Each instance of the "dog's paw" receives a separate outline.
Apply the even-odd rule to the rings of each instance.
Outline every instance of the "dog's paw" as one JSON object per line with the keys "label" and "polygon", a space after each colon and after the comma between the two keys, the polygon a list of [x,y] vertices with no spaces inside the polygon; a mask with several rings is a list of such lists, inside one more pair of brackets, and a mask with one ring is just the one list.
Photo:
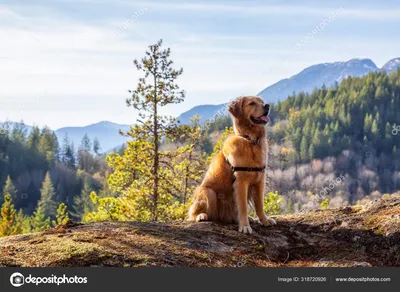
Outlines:
{"label": "dog's paw", "polygon": [[239,227],[238,231],[241,233],[248,234],[252,234],[252,227],[251,229],[250,225],[239,225]]}
{"label": "dog's paw", "polygon": [[197,222],[206,221],[208,220],[208,218],[207,214],[203,213],[202,213],[198,215],[197,214],[196,220]]}
{"label": "dog's paw", "polygon": [[251,216],[248,216],[248,219],[250,223],[256,223],[259,221]]}
{"label": "dog's paw", "polygon": [[263,219],[261,220],[263,221],[261,221],[264,226],[270,226],[275,225],[277,224],[275,220],[271,218],[267,217]]}

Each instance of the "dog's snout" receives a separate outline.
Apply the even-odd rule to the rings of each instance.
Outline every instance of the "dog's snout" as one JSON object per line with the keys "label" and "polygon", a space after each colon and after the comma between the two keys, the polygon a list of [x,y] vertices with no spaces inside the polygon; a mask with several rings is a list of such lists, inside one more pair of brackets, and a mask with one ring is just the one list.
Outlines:
{"label": "dog's snout", "polygon": [[265,111],[268,112],[269,112],[270,106],[269,104],[265,104],[264,107]]}

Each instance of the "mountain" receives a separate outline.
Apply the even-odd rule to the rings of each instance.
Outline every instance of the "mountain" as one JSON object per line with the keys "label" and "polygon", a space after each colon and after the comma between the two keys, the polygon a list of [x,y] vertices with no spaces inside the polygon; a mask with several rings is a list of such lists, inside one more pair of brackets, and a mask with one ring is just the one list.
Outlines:
{"label": "mountain", "polygon": [[204,105],[196,106],[190,110],[183,113],[177,118],[182,124],[189,124],[190,122],[190,118],[197,114],[200,118],[201,116],[201,121],[205,121],[213,118],[216,113],[225,106],[224,104],[221,104],[217,105]]}
{"label": "mountain", "polygon": [[[273,102],[282,101],[295,92],[305,92],[309,93],[315,88],[319,88],[323,86],[330,87],[340,83],[343,80],[350,76],[356,77],[360,77],[374,71],[382,70],[392,74],[400,65],[400,58],[396,58],[388,61],[380,70],[371,59],[354,59],[344,62],[324,63],[315,65],[308,67],[297,74],[289,78],[283,79],[267,87],[257,94],[267,102]],[[218,105],[199,105],[181,114],[178,118],[182,123],[189,123],[189,119],[196,114],[201,115],[203,122],[214,117],[217,111],[223,108],[224,104]]]}
{"label": "mountain", "polygon": [[262,90],[258,95],[268,102],[276,102],[284,99],[294,92],[310,92],[315,88],[319,88],[325,84],[328,88],[336,84],[334,83],[340,83],[341,81],[349,76],[353,76],[357,77],[365,75],[372,71],[378,70],[378,68],[371,59],[353,59],[346,62],[342,62],[326,63],[314,65],[305,69],[299,73],[289,78],[281,80],[278,82]]}
{"label": "mountain", "polygon": [[92,142],[96,136],[101,145],[101,151],[105,152],[124,143],[129,139],[119,134],[119,130],[125,132],[129,131],[130,127],[129,125],[123,125],[105,121],[94,124],[82,127],[69,127],[61,128],[55,131],[59,141],[60,146],[67,132],[70,142],[74,143],[75,147],[79,146],[81,142],[82,138],[86,133]]}
{"label": "mountain", "polygon": [[382,70],[383,70],[390,74],[391,73],[397,70],[398,67],[400,67],[400,58],[395,58],[385,63],[381,69]]}
{"label": "mountain", "polygon": [[15,122],[8,121],[4,122],[0,122],[0,131],[3,127],[10,130],[17,126],[17,127],[21,126],[25,126],[25,128],[28,135],[31,131],[33,127],[25,124],[21,122]]}
{"label": "mountain", "polygon": [[[69,127],[61,128],[55,131],[60,145],[61,146],[66,133],[68,134],[69,141],[74,143],[75,147],[79,146],[84,135],[87,134],[92,143],[96,136],[100,143],[101,147],[101,152],[108,152],[112,150],[117,147],[119,147],[129,139],[119,134],[119,130],[125,132],[129,131],[130,127],[129,125],[118,124],[106,121],[102,121],[91,125],[80,127]],[[0,122],[0,130],[7,125],[8,129],[12,129],[16,126],[20,126],[22,124],[19,122],[12,122]],[[28,136],[31,131],[33,127],[29,125],[24,124]]]}

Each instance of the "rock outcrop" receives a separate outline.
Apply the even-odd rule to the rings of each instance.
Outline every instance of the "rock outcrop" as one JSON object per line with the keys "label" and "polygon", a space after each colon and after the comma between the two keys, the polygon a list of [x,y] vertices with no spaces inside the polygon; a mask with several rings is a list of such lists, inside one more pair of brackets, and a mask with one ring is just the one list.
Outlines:
{"label": "rock outcrop", "polygon": [[178,267],[236,267],[253,266],[276,267],[286,266],[305,267],[348,267],[352,266],[373,267],[400,266],[400,197],[374,201],[366,205],[347,207],[339,209],[314,211],[290,215],[274,216],[279,225],[269,227],[253,224],[253,235],[238,234],[236,225],[225,225],[209,222],[202,223],[184,222],[154,223],[126,222],[107,222],[84,224],[71,222],[45,232],[20,235],[0,238],[0,266],[24,266],[29,267],[46,266],[55,267],[78,266],[112,266],[116,267],[149,266]]}

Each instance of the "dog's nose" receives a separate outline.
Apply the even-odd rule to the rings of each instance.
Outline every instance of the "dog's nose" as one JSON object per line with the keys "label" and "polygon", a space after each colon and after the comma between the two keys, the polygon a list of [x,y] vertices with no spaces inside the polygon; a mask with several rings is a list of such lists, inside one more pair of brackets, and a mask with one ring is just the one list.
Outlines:
{"label": "dog's nose", "polygon": [[268,110],[270,109],[270,105],[269,104],[265,104],[264,107],[267,111]]}

